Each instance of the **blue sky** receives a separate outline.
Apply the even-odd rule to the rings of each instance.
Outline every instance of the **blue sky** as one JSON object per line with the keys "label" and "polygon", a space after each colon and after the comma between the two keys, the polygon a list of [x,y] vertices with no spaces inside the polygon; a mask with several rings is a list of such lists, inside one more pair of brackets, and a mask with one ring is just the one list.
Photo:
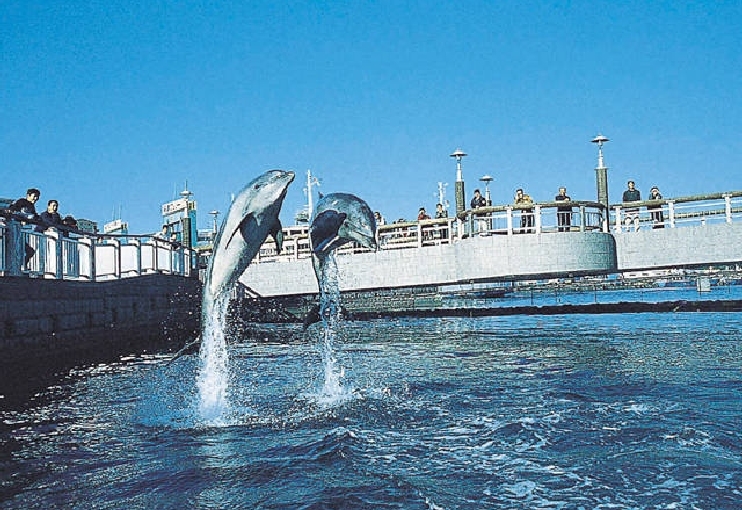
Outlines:
{"label": "blue sky", "polygon": [[284,205],[282,220],[288,225],[306,200],[302,187],[307,168],[322,179],[321,192],[354,192],[389,219],[414,218],[420,205],[434,210],[438,182],[448,183],[447,194],[454,210],[455,160],[449,156],[458,146],[469,154],[464,160],[467,203],[482,174],[493,175],[492,196],[496,204],[512,202],[513,190],[521,186],[538,201],[550,201],[563,184],[573,199],[595,200],[597,149],[590,141],[599,132],[611,138],[605,149],[611,203],[617,202],[630,177],[645,196],[655,183],[666,197],[742,189],[739,159],[742,149],[742,2],[624,1],[620,2],[412,1],[343,2],[201,1],[34,2],[7,0],[0,4],[0,197],[17,198],[31,185],[42,189],[42,207],[50,197],[60,200],[60,212],[105,223],[121,212],[132,233],[156,232],[161,224],[160,207],[187,183],[199,205],[199,228],[210,226],[209,210],[227,211],[230,195],[266,169],[281,168],[298,172]]}

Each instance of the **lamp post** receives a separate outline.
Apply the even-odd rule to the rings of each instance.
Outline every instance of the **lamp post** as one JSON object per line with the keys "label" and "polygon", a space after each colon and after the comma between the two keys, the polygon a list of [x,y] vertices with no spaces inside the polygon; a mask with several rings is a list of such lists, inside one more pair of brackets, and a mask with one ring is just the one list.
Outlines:
{"label": "lamp post", "polygon": [[479,180],[483,182],[485,186],[485,201],[487,206],[491,206],[492,204],[490,192],[489,185],[494,179],[491,175],[483,175]]}
{"label": "lamp post", "polygon": [[220,213],[218,210],[213,210],[208,213],[213,216],[213,232],[214,236],[216,235],[217,231],[217,218]]}
{"label": "lamp post", "polygon": [[465,211],[466,208],[465,203],[465,199],[464,184],[462,168],[462,158],[468,155],[458,148],[449,156],[455,158],[457,163],[455,189],[456,213],[457,216]]}
{"label": "lamp post", "polygon": [[608,188],[607,175],[607,168],[604,164],[602,145],[610,140],[602,134],[598,134],[591,142],[598,145],[598,165],[595,170],[596,174],[596,182],[598,202],[604,206],[606,213],[603,222],[603,230],[607,232],[607,224],[609,212]]}

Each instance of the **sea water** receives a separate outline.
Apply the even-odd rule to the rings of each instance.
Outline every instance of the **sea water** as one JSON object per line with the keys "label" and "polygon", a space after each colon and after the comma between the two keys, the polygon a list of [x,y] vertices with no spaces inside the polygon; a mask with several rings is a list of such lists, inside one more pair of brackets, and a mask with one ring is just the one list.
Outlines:
{"label": "sea water", "polygon": [[204,424],[199,417],[197,379],[199,355],[182,356],[170,364],[168,356],[128,359],[118,363],[78,369],[25,404],[2,412],[0,480],[0,507],[21,509],[288,508],[515,509],[580,508],[737,509],[742,503],[742,314],[672,313],[658,314],[571,315],[346,322],[332,347],[350,397],[322,403],[315,396],[325,382],[321,346],[295,326],[256,326],[250,339],[229,339],[230,418],[221,424]]}

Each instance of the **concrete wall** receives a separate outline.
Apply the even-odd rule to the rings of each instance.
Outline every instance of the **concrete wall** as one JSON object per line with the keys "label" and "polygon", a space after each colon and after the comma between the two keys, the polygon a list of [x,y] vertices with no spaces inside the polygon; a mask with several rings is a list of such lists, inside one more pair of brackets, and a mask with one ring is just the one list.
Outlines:
{"label": "concrete wall", "polygon": [[[455,243],[412,249],[389,250],[337,257],[341,290],[362,289],[378,289],[406,286],[464,283],[482,281],[510,280],[515,276],[537,278],[611,273],[616,271],[616,256],[614,239],[611,235],[598,232],[572,232],[528,235],[498,235],[468,238]],[[264,296],[317,293],[318,289],[310,258],[291,261],[251,264],[241,279],[242,283]]]}
{"label": "concrete wall", "polygon": [[627,271],[657,268],[690,266],[720,263],[729,263],[742,261],[742,223],[726,223],[724,224],[657,229],[643,228],[636,232],[635,231],[615,233],[618,271]]}
{"label": "concrete wall", "polygon": [[92,362],[96,363],[116,359],[119,355],[149,353],[164,350],[178,350],[199,331],[201,283],[198,279],[167,275],[152,275],[97,283],[14,277],[0,277],[0,345],[3,354],[0,358],[0,392],[4,393],[19,381],[28,377],[27,371],[48,373],[76,365]]}

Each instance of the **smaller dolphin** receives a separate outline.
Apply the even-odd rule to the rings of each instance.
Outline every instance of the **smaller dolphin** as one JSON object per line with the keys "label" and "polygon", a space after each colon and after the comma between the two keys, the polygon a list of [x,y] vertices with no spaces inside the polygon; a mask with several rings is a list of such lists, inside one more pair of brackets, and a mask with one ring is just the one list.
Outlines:
{"label": "smaller dolphin", "polygon": [[376,238],[376,221],[370,208],[365,201],[354,195],[347,193],[332,193],[321,198],[317,204],[314,218],[310,227],[310,242],[313,254],[320,256],[325,256],[331,251],[349,242],[356,242],[374,251],[377,247]]}
{"label": "smaller dolphin", "polygon": [[[321,198],[317,204],[313,221],[309,230],[310,244],[312,252],[312,264],[317,280],[321,296],[330,294],[333,283],[326,278],[326,270],[328,262],[328,258],[332,251],[349,242],[356,242],[365,247],[373,250],[377,249],[376,234],[376,221],[370,208],[365,201],[354,195],[346,193],[332,193]],[[320,321],[325,314],[331,314],[332,304],[325,303],[311,308],[304,321],[303,330],[305,330],[312,324]],[[334,309],[342,311],[342,307]]]}
{"label": "smaller dolphin", "polygon": [[283,240],[282,227],[278,216],[289,185],[294,179],[295,175],[292,171],[271,170],[256,178],[244,187],[233,201],[214,241],[214,247],[208,268],[205,282],[203,304],[212,303],[218,296],[223,295],[231,290],[257,253],[269,234],[274,238],[278,252],[280,253]]}

